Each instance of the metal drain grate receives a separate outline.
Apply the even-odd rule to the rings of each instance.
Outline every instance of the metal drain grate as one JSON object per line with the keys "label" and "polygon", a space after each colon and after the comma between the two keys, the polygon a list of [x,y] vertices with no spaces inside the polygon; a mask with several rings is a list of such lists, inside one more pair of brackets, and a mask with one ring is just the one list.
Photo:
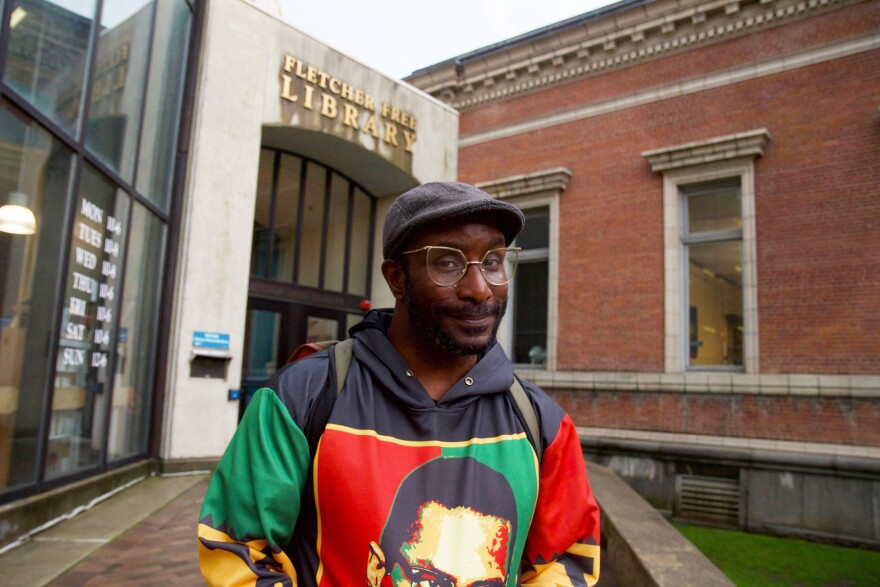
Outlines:
{"label": "metal drain grate", "polygon": [[739,521],[740,493],[739,480],[731,479],[689,475],[679,475],[676,479],[676,510],[675,514],[678,518],[726,524],[736,526]]}

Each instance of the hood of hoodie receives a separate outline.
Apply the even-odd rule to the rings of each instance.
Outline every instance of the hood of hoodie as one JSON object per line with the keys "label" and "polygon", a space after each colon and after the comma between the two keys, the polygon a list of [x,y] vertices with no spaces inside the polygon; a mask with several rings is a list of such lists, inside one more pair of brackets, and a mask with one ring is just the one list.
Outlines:
{"label": "hood of hoodie", "polygon": [[[461,407],[483,395],[507,392],[512,383],[514,374],[513,367],[500,345],[495,343],[480,356],[476,364],[467,374],[454,384],[437,403],[432,399],[416,377],[407,376],[407,366],[401,356],[389,341],[386,333],[394,312],[389,309],[371,310],[361,322],[349,330],[354,342],[353,355],[361,365],[370,372],[383,387],[403,404],[416,408],[449,407]],[[464,381],[469,378],[473,382],[469,385]]]}

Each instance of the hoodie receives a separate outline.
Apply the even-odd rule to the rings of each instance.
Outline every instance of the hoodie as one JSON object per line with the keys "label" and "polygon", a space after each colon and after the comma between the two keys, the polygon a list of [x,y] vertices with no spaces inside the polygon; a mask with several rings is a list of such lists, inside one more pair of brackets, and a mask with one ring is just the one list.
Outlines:
{"label": "hoodie", "polygon": [[372,311],[352,330],[353,360],[312,461],[304,433],[318,397],[329,382],[330,358],[325,350],[282,368],[253,398],[212,479],[200,514],[199,553],[203,574],[210,585],[360,586],[367,585],[572,585],[595,585],[599,569],[599,512],[588,485],[581,447],[572,421],[538,386],[521,381],[541,425],[542,460],[538,459],[513,408],[509,390],[515,372],[500,345],[490,347],[471,370],[437,402],[430,397],[386,337],[391,311]]}

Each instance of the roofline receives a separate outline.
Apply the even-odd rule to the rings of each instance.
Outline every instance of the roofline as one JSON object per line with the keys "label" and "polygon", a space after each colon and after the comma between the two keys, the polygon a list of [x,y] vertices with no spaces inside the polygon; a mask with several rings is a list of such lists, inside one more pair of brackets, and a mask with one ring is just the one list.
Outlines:
{"label": "roofline", "polygon": [[452,65],[461,65],[530,41],[555,34],[562,30],[576,26],[636,7],[654,2],[656,0],[622,0],[614,3],[522,34],[457,56],[412,72],[407,78],[414,77],[420,75]]}

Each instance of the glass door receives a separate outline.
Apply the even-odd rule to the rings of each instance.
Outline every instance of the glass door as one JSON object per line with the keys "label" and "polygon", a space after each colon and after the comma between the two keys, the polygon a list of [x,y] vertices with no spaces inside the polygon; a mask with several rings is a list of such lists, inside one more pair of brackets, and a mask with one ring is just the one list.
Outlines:
{"label": "glass door", "polygon": [[249,299],[245,339],[245,350],[242,373],[240,416],[255,392],[261,388],[286,362],[295,349],[305,343],[332,340],[341,340],[347,336],[348,313],[338,310],[285,302],[266,300],[253,297]]}

